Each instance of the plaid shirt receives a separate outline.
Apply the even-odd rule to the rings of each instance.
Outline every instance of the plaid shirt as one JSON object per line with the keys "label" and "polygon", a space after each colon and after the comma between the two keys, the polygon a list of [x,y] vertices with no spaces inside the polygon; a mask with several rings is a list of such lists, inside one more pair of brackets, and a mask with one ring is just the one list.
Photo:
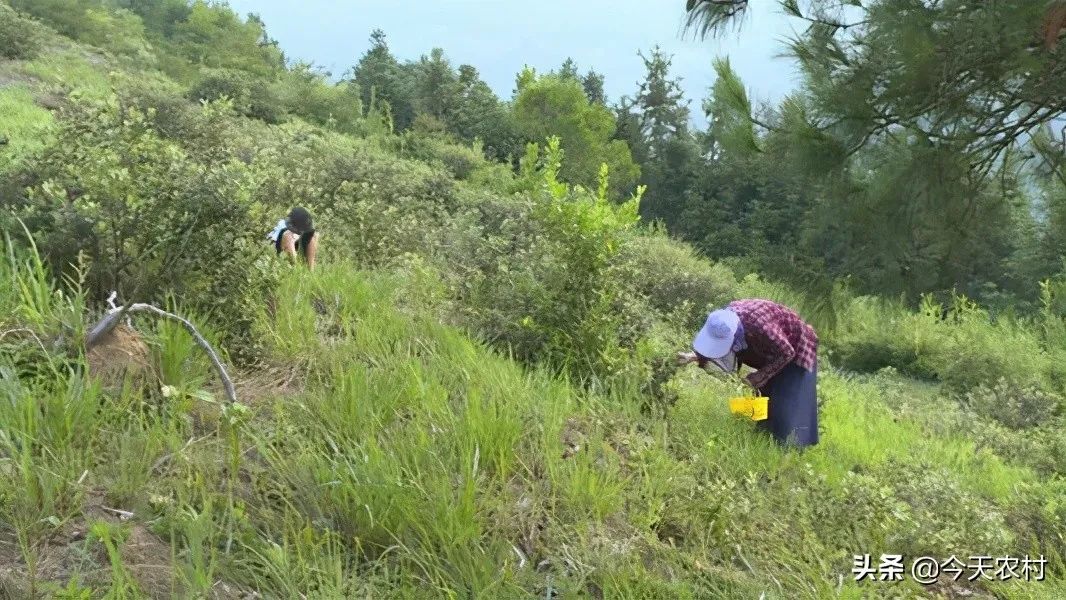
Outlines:
{"label": "plaid shirt", "polygon": [[813,371],[816,363],[818,339],[814,329],[806,323],[791,309],[771,301],[758,299],[746,299],[732,302],[727,307],[738,315],[744,331],[747,348],[737,353],[738,361],[758,370],[748,375],[748,380],[756,389],[762,389],[768,381],[793,361],[808,371]]}

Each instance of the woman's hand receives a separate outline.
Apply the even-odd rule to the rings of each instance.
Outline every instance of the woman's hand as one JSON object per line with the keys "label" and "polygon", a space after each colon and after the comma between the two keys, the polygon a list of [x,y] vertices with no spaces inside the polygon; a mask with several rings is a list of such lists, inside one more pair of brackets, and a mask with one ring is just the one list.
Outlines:
{"label": "woman's hand", "polygon": [[746,394],[751,397],[760,397],[764,394],[758,388],[751,384],[750,380],[746,377],[738,377],[739,381],[739,385],[744,392]]}
{"label": "woman's hand", "polygon": [[680,366],[684,366],[697,361],[696,353],[690,352],[679,352],[677,355],[677,364]]}

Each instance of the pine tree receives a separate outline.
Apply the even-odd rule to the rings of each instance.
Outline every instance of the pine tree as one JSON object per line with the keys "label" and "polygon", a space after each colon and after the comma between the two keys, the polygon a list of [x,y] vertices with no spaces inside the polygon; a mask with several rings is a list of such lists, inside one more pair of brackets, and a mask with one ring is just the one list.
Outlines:
{"label": "pine tree", "polygon": [[580,81],[580,78],[578,72],[578,68],[575,62],[572,58],[568,57],[564,62],[559,70],[558,74],[561,79]]}
{"label": "pine tree", "polygon": [[387,104],[396,128],[400,130],[404,129],[414,120],[414,110],[411,103],[412,91],[412,83],[409,71],[403,67],[393,55],[388,46],[385,33],[378,28],[371,33],[371,47],[353,68],[348,83],[359,96],[364,107],[370,108],[376,105]]}
{"label": "pine tree", "polygon": [[638,51],[638,55],[643,60],[646,70],[645,80],[640,84],[634,103],[640,117],[641,133],[649,148],[649,155],[653,159],[662,154],[667,143],[676,137],[686,135],[688,128],[689,111],[679,80],[670,78],[669,71],[673,59],[664,55],[660,47],[656,46],[649,57]]}
{"label": "pine tree", "polygon": [[641,205],[642,217],[648,220],[663,221],[671,231],[676,229],[690,188],[694,185],[698,171],[699,149],[689,130],[689,112],[679,81],[670,77],[671,60],[657,45],[648,56],[638,53],[646,68],[645,80],[638,84],[638,91],[633,99],[623,98],[618,109],[619,137],[626,140],[639,160],[644,174],[642,181],[648,188]]}
{"label": "pine tree", "polygon": [[[809,257],[819,259],[834,276],[853,275],[863,290],[914,297],[923,292],[957,290],[1001,300],[1004,293],[1025,295],[1034,247],[1020,241],[1051,229],[1026,217],[1033,212],[1032,188],[1018,183],[1017,172],[1032,168],[1035,154],[1028,151],[1044,125],[1066,113],[1066,64],[1054,49],[1061,26],[1052,3],[1027,0],[911,2],[886,0],[840,3],[833,0],[779,0],[784,10],[810,24],[787,47],[805,77],[801,89],[775,109],[755,114],[738,78],[721,62],[710,113],[717,156],[727,162],[751,160],[775,169],[818,198],[802,213],[799,249]],[[746,1],[688,0],[689,23],[700,35],[717,35],[740,23],[750,5]],[[1042,260],[1044,265],[1056,262],[1052,256]]]}
{"label": "pine tree", "polygon": [[509,107],[502,103],[488,85],[481,79],[477,69],[469,65],[460,65],[458,72],[458,77],[454,85],[454,102],[445,115],[444,119],[449,130],[460,138],[471,142],[478,138],[483,142],[485,151],[488,156],[502,160],[509,160],[521,151],[522,143]]}
{"label": "pine tree", "polygon": [[443,120],[446,114],[455,108],[458,101],[456,94],[459,90],[456,86],[457,77],[441,48],[434,48],[428,57],[424,56],[412,67],[414,82],[413,89],[415,96],[411,100],[417,113],[424,113]]}
{"label": "pine tree", "polygon": [[604,87],[605,79],[603,75],[598,73],[594,70],[589,70],[581,80],[586,96],[591,103],[606,107],[607,101]]}

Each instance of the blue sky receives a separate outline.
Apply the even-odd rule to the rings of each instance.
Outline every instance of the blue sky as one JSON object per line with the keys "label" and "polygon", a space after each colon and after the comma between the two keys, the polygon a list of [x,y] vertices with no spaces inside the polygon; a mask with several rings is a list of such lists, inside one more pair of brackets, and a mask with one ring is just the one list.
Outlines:
{"label": "blue sky", "polygon": [[673,57],[673,73],[680,78],[698,122],[704,122],[700,105],[714,79],[712,60],[717,56],[728,56],[755,100],[775,102],[796,86],[795,68],[787,58],[778,58],[785,40],[800,24],[780,13],[776,1],[755,1],[742,30],[719,41],[701,41],[683,33],[684,0],[541,0],[532,4],[510,0],[257,0],[230,0],[230,6],[243,15],[253,11],[263,18],[269,31],[290,58],[308,60],[340,77],[368,48],[370,30],[381,27],[386,33],[391,49],[401,60],[416,59],[439,45],[455,66],[466,63],[476,66],[484,80],[503,98],[510,98],[516,74],[526,63],[541,72],[556,69],[569,55],[583,72],[591,67],[606,76],[605,88],[612,101],[634,93],[645,69],[636,51],[647,50],[657,44]]}

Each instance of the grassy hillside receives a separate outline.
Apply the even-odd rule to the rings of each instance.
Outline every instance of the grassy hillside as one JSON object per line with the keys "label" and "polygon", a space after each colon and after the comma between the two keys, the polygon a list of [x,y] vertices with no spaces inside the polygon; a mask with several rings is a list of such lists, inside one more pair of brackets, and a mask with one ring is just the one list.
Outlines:
{"label": "grassy hillside", "polygon": [[[956,431],[933,436],[922,420],[941,425],[946,415],[930,402],[936,390],[885,374],[865,379],[830,374],[823,382],[825,443],[805,454],[784,452],[728,414],[723,401],[729,391],[704,378],[677,378],[680,399],[664,418],[641,414],[639,397],[587,394],[543,372],[524,370],[426,313],[421,288],[402,276],[366,272],[340,262],[312,275],[297,272],[283,282],[273,316],[261,314],[257,323],[271,343],[272,366],[246,372],[238,378],[241,406],[219,406],[207,364],[185,333],[172,327],[139,323],[146,345],[123,333],[87,362],[125,365],[130,381],[148,380],[150,389],[101,387],[81,359],[44,353],[30,334],[15,332],[20,363],[38,365],[5,384],[5,586],[10,596],[25,593],[27,576],[39,591],[56,591],[52,584],[124,597],[213,594],[231,598],[253,589],[268,597],[479,595],[502,597],[600,595],[604,597],[861,597],[889,586],[858,586],[850,578],[851,553],[966,554],[1055,553],[1060,515],[1063,485],[1003,459]],[[79,300],[53,296],[31,268],[20,268],[18,294],[4,300],[24,322],[37,322],[44,330],[79,317]],[[1060,583],[990,585],[1003,598],[1053,598],[1064,589]],[[891,593],[934,591],[897,583]]]}
{"label": "grassy hillside", "polygon": [[[122,52],[75,42],[40,24],[41,48],[37,56],[0,61],[0,134],[11,140],[0,153],[0,202],[9,243],[1,274],[0,333],[0,597],[115,598],[167,597],[816,598],[992,597],[1040,599],[1066,597],[1066,406],[1066,334],[1053,285],[1038,317],[992,316],[961,298],[947,308],[927,302],[920,311],[838,290],[832,298],[813,298],[731,270],[635,223],[634,206],[558,182],[559,147],[535,148],[517,173],[431,130],[394,135],[372,109],[346,125],[312,124],[297,115],[275,124],[244,115],[232,102],[194,103],[168,48]],[[753,295],[793,304],[822,331],[822,444],[802,453],[784,451],[726,410],[733,384],[669,366],[709,307]],[[853,581],[852,556],[885,554],[938,557],[1044,555],[1045,581],[941,580],[937,583]],[[205,357],[181,328],[140,317],[86,354],[83,333],[113,288],[127,298],[170,306],[200,326],[235,370],[239,404],[227,406]],[[274,259],[261,237],[294,201],[312,208],[323,236],[324,264],[312,274]]]}

